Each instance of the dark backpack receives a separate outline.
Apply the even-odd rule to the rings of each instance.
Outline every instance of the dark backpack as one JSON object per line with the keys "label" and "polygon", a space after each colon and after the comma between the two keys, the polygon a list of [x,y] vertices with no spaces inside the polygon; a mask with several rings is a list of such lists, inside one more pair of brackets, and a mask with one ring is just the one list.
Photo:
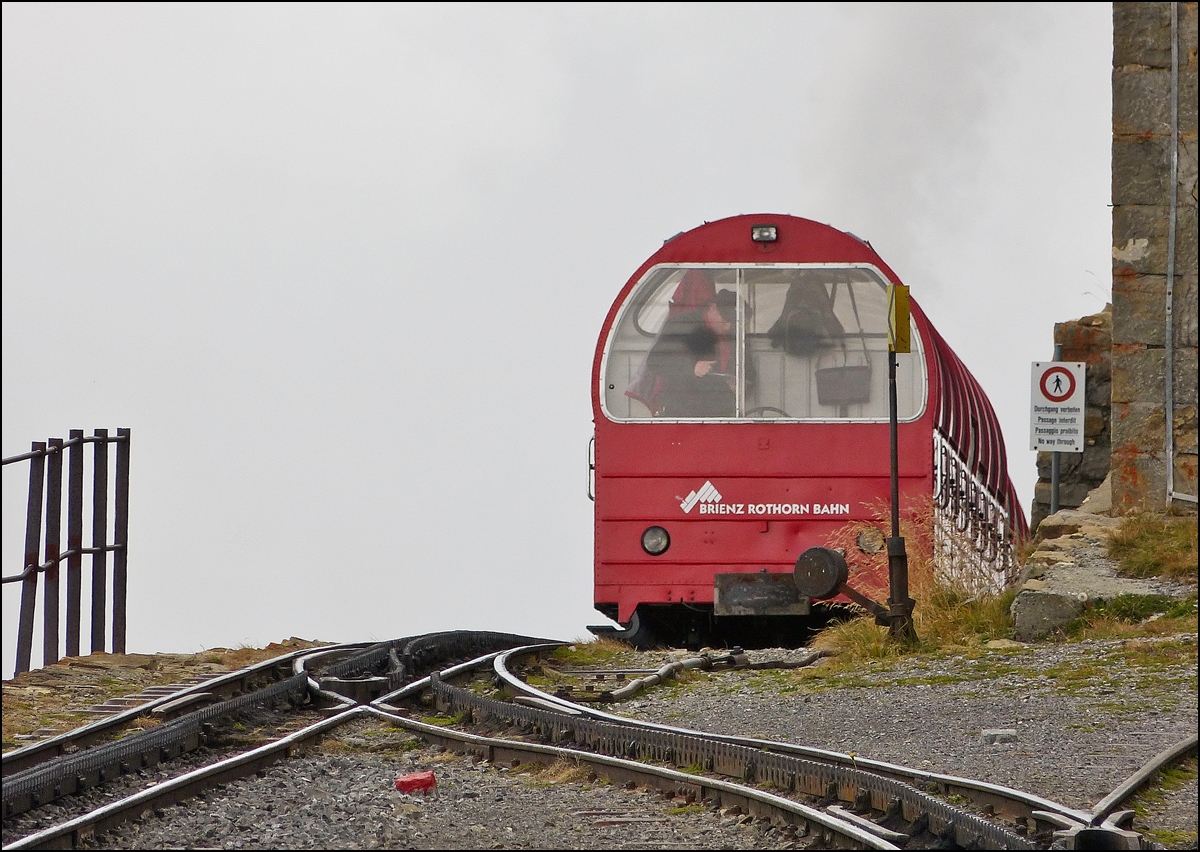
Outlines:
{"label": "dark backpack", "polygon": [[783,311],[767,334],[774,348],[782,347],[787,353],[795,355],[809,355],[821,348],[827,348],[841,341],[844,334],[844,328],[834,313],[832,301],[823,284],[816,282],[798,282],[791,285],[785,298]]}

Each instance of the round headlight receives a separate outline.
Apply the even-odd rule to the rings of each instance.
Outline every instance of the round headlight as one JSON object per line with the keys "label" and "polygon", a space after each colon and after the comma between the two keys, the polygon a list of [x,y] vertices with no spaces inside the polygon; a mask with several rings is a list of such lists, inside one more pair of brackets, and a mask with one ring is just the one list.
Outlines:
{"label": "round headlight", "polygon": [[662,526],[651,526],[644,531],[641,538],[641,543],[643,548],[648,554],[656,556],[661,554],[667,550],[670,544],[670,538],[668,533]]}

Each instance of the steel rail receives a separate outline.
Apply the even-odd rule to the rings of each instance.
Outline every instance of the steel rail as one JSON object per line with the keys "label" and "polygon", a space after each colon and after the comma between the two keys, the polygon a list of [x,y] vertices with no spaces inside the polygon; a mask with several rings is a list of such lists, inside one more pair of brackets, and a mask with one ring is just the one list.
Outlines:
{"label": "steel rail", "polygon": [[966,796],[978,804],[991,807],[1012,818],[1035,818],[1035,812],[1060,814],[1074,822],[1089,823],[1092,814],[1026,792],[1003,786],[813,747],[754,738],[704,732],[615,715],[564,699],[530,686],[508,670],[507,661],[513,657],[535,652],[531,649],[512,649],[497,656],[493,664],[496,675],[515,693],[539,699],[601,721],[679,735],[704,737],[756,749],[799,756],[805,758],[868,771],[918,786],[936,784],[947,792]]}
{"label": "steel rail", "polygon": [[1035,848],[1032,841],[997,823],[971,813],[921,791],[902,781],[864,770],[722,742],[702,734],[665,733],[569,715],[560,709],[546,710],[538,698],[538,706],[525,706],[483,697],[435,679],[434,690],[440,710],[468,714],[478,723],[493,718],[534,731],[535,735],[554,741],[574,740],[602,753],[687,765],[697,764],[721,775],[766,781],[780,788],[812,796],[844,800],[888,814],[896,807],[906,821],[924,825],[940,837],[950,837],[969,848],[1020,849]]}
{"label": "steel rail", "polygon": [[688,791],[700,798],[731,797],[746,803],[761,816],[778,814],[790,822],[798,821],[809,827],[814,825],[866,849],[895,850],[900,848],[875,832],[833,814],[760,790],[720,779],[702,778],[677,771],[618,758],[554,746],[481,736],[434,726],[370,705],[359,704],[275,741],[173,778],[64,822],[29,835],[7,845],[5,849],[75,848],[91,837],[157,808],[188,799],[204,789],[256,773],[285,757],[291,757],[302,744],[358,718],[371,715],[395,727],[412,731],[430,741],[465,752],[483,753],[489,760],[517,764],[523,759],[569,760],[594,767],[598,773],[624,780],[636,780],[662,788]]}
{"label": "steel rail", "polygon": [[[2,772],[4,778],[88,746],[161,707],[174,701],[203,692],[220,691],[224,686],[236,689],[237,684],[267,670],[284,665],[295,658],[304,655],[314,656],[314,649],[301,649],[233,671],[218,676],[200,683],[183,688],[174,693],[155,698],[124,711],[39,742],[2,754]],[[318,653],[337,653],[364,647],[367,643],[343,643],[318,649]]]}
{"label": "steel rail", "polygon": [[[422,640],[443,641],[452,648],[463,636],[484,637],[484,641],[494,641],[503,634],[469,633],[459,632],[432,634],[385,643],[347,643],[315,650],[303,649],[257,664],[255,668],[292,661],[293,679],[299,680],[302,674],[308,690],[316,696],[342,706],[333,716],[273,742],[186,773],[57,825],[24,837],[4,848],[56,848],[79,845],[82,840],[136,817],[157,806],[180,801],[209,786],[227,782],[258,771],[279,759],[281,755],[291,756],[297,746],[359,716],[368,710],[369,706],[321,688],[308,670],[310,663],[332,654],[401,643],[408,647]],[[445,675],[450,676],[487,664],[499,651],[485,654],[475,660],[445,669]],[[423,678],[417,683],[424,689],[431,679]],[[402,689],[395,692],[412,694],[412,689]],[[547,647],[556,647],[564,643],[550,643]],[[503,638],[520,638],[504,634]]]}
{"label": "steel rail", "polygon": [[1129,777],[1093,807],[1089,825],[1099,825],[1117,808],[1126,801],[1160,771],[1186,754],[1197,750],[1198,737],[1193,735],[1161,751]]}
{"label": "steel rail", "polygon": [[460,747],[465,751],[481,754],[488,762],[512,762],[512,755],[531,756],[571,761],[595,767],[602,773],[619,776],[614,780],[639,780],[672,790],[684,789],[693,792],[701,799],[711,797],[705,793],[716,793],[740,798],[752,804],[751,809],[799,818],[802,822],[818,825],[866,848],[892,850],[900,848],[867,829],[816,808],[752,787],[705,776],[699,776],[662,767],[591,752],[551,745],[482,736],[425,723],[369,705],[364,705],[365,710],[397,727],[412,731],[449,748]]}
{"label": "steel rail", "polygon": [[55,826],[36,832],[7,845],[5,849],[78,848],[83,840],[166,804],[172,804],[192,796],[208,787],[229,782],[261,770],[283,757],[291,756],[296,748],[307,741],[368,712],[367,706],[359,705],[267,744],[173,778]]}

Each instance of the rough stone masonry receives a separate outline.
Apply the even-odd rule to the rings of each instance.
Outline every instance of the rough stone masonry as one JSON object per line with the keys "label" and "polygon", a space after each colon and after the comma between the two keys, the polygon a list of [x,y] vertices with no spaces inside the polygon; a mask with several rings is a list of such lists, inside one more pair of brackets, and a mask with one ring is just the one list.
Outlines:
{"label": "rough stone masonry", "polygon": [[[1111,418],[1113,504],[1115,512],[1162,511],[1167,507],[1166,408],[1166,348],[1172,346],[1174,402],[1170,427],[1174,438],[1174,492],[1197,495],[1197,4],[1160,2],[1114,3],[1112,190],[1113,284]],[[1172,341],[1165,340],[1172,127],[1172,6],[1178,13],[1178,173],[1175,196],[1176,212]],[[1177,501],[1176,506],[1195,508],[1197,503]]]}
{"label": "rough stone masonry", "polygon": [[[1086,406],[1084,424],[1085,445],[1083,453],[1060,453],[1060,475],[1059,504],[1061,508],[1077,508],[1083,503],[1089,493],[1098,487],[1109,473],[1111,452],[1110,429],[1112,319],[1112,305],[1107,305],[1101,313],[1054,325],[1054,343],[1062,345],[1062,360],[1085,362],[1085,396]],[[1050,514],[1051,496],[1051,452],[1039,452],[1037,458],[1039,478],[1035,491],[1031,514],[1030,528],[1036,531],[1044,518]]]}

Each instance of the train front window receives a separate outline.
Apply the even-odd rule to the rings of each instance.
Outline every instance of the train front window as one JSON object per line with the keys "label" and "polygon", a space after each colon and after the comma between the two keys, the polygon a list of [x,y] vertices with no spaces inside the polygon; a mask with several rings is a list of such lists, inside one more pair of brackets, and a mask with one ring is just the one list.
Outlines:
{"label": "train front window", "polygon": [[[618,317],[605,356],[603,399],[607,416],[618,420],[687,419],[879,420],[888,418],[886,285],[876,270],[864,267],[795,266],[699,267],[655,267],[633,291]],[[913,353],[898,359],[897,383],[900,420],[914,420],[923,410],[925,393],[923,352],[914,326],[911,330]]]}

